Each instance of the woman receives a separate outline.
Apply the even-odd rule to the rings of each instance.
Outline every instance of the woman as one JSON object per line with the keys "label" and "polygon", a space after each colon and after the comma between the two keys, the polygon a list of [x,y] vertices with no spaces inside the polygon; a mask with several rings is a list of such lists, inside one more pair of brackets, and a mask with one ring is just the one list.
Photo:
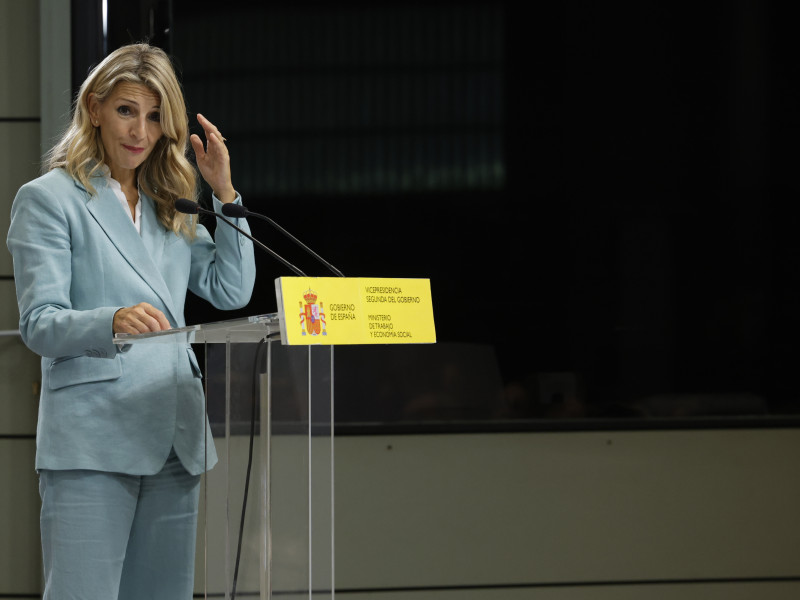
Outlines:
{"label": "woman", "polygon": [[183,310],[187,288],[222,309],[237,309],[248,303],[256,276],[251,242],[231,228],[217,227],[215,239],[193,219],[174,211],[175,199],[197,197],[196,172],[185,157],[190,140],[200,173],[212,189],[214,208],[219,213],[223,203],[241,202],[232,185],[226,141],[212,123],[198,114],[207,142],[188,134],[188,120],[182,92],[166,53],[140,43],[116,50],[92,71],[79,90],[71,126],[47,158],[48,173],[21,187],[14,201],[7,244],[13,255],[22,338],[43,359],[36,460],[42,500],[41,527],[46,599],[187,599],[192,597],[195,535],[200,474],[217,461],[213,446],[205,452],[206,421],[199,367],[189,345],[159,344],[114,345],[113,334],[150,332],[185,326]]}

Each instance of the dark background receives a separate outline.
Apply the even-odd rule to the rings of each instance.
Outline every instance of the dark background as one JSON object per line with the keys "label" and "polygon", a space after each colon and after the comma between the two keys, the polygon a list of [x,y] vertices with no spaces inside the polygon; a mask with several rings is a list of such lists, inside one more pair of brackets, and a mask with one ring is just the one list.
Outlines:
{"label": "dark background", "polygon": [[[350,276],[430,277],[441,353],[452,359],[465,344],[478,344],[502,382],[479,418],[532,419],[564,417],[596,419],[693,417],[777,419],[786,425],[797,412],[798,250],[796,195],[798,76],[792,11],[774,2],[649,3],[568,1],[556,3],[452,2],[225,2],[146,0],[109,3],[108,39],[98,38],[99,1],[73,0],[74,87],[105,51],[145,38],[174,55],[191,116],[198,110],[215,121],[228,140],[235,182],[249,208],[270,215]],[[242,315],[275,311],[273,277],[289,274],[267,256],[258,256],[257,292]],[[251,223],[254,233],[313,276],[327,273],[259,223]],[[234,316],[216,314],[199,301],[189,301],[186,320],[198,322]]]}

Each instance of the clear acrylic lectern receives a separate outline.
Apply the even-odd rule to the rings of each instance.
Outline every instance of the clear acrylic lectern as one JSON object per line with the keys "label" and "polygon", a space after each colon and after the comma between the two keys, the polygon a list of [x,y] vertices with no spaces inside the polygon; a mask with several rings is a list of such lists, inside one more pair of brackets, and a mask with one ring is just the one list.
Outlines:
{"label": "clear acrylic lectern", "polygon": [[117,344],[145,343],[193,344],[204,362],[206,405],[220,462],[206,474],[201,492],[195,593],[207,597],[268,599],[278,595],[321,599],[334,597],[334,545],[333,348],[329,346],[282,346],[278,316],[273,314],[192,326],[150,334],[116,336]]}

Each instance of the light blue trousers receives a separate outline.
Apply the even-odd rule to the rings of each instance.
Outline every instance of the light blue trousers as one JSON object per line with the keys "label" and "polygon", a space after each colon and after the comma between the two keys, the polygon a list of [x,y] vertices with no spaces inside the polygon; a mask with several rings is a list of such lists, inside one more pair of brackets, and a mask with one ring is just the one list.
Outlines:
{"label": "light blue trousers", "polygon": [[200,476],[193,476],[186,472],[173,450],[162,470],[153,476],[136,476],[85,470],[40,470],[40,494],[42,499],[41,530],[45,583],[44,600],[191,600],[193,592],[195,545]]}

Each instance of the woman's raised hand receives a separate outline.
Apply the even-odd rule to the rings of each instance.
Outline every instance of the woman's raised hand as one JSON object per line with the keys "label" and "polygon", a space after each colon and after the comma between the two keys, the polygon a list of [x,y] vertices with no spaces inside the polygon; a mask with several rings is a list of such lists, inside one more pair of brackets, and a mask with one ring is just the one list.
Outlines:
{"label": "woman's raised hand", "polygon": [[219,200],[224,203],[229,203],[235,201],[236,193],[231,181],[230,160],[228,150],[225,144],[225,139],[216,127],[202,115],[198,113],[197,117],[199,124],[203,127],[206,139],[205,147],[199,135],[191,134],[190,141],[195,153],[198,168],[203,178],[211,188]]}

